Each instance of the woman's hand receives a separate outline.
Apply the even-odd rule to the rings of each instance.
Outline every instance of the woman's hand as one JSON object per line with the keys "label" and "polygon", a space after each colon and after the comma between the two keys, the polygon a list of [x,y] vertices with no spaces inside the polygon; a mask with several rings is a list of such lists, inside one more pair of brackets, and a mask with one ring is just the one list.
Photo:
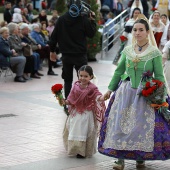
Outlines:
{"label": "woman's hand", "polygon": [[22,46],[26,46],[28,44],[23,42],[21,44]]}
{"label": "woman's hand", "polygon": [[108,90],[104,95],[104,100],[105,100],[109,99],[112,92],[113,91]]}

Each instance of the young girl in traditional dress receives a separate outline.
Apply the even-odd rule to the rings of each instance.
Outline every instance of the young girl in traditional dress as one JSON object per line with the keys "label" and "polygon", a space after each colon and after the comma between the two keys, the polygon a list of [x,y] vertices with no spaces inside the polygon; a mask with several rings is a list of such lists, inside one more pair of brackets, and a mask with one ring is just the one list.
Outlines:
{"label": "young girl in traditional dress", "polygon": [[104,99],[103,95],[99,92],[98,88],[92,83],[89,81],[94,78],[93,77],[93,71],[91,67],[86,65],[85,65],[80,68],[78,72],[79,80],[75,82],[68,97],[66,98],[68,99],[63,102],[67,105],[69,105],[69,116],[66,122],[63,137],[65,147],[68,153],[68,155],[73,156],[77,156],[77,158],[82,158],[89,157],[96,153],[97,141],[97,134],[99,126],[98,122],[102,122],[103,116],[105,109]]}
{"label": "young girl in traditional dress", "polygon": [[[142,85],[146,83],[142,76],[148,72],[156,79],[164,83],[165,81],[162,64],[162,57],[161,53],[157,47],[152,31],[145,17],[141,14],[137,17],[141,17],[134,23],[133,30],[133,38],[134,40],[132,45],[127,47],[123,50],[120,62],[116,69],[108,88],[108,92],[104,96],[108,99],[113,91],[116,91],[111,98],[107,109],[105,115],[104,121],[101,129],[98,148],[100,153],[109,156],[114,157],[119,159],[112,168],[116,170],[123,170],[125,165],[124,159],[135,160],[137,168],[145,168],[145,160],[165,160],[170,159],[170,127],[168,122],[164,118],[161,111],[160,112],[152,107],[150,105],[143,96],[139,95],[142,89]],[[162,102],[166,99],[161,96]],[[170,103],[170,99],[168,98],[168,103]]]}

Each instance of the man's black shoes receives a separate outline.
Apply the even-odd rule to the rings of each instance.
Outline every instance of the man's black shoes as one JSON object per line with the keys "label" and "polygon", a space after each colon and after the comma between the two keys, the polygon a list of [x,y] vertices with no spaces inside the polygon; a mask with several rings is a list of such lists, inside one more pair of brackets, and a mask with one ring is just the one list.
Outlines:
{"label": "man's black shoes", "polygon": [[48,70],[47,75],[51,75],[56,76],[59,74],[55,74],[53,71],[49,71]]}

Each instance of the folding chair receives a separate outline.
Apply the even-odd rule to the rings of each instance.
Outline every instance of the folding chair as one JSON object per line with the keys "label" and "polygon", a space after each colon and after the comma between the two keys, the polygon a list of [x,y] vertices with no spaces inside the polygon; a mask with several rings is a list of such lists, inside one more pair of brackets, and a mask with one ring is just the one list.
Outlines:
{"label": "folding chair", "polygon": [[2,74],[3,75],[4,73],[5,80],[7,76],[12,76],[13,78],[13,73],[10,67],[0,67],[0,78]]}

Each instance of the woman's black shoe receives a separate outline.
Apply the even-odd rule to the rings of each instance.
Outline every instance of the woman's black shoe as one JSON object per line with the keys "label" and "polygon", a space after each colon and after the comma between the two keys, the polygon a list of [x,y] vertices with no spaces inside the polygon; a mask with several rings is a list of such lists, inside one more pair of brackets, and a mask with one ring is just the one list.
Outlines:
{"label": "woman's black shoe", "polygon": [[16,82],[22,82],[22,83],[27,81],[25,80],[24,79],[21,75],[20,77],[15,77],[14,80]]}
{"label": "woman's black shoe", "polygon": [[79,158],[85,158],[85,157],[79,154],[78,153],[76,157]]}
{"label": "woman's black shoe", "polygon": [[31,74],[31,78],[41,79],[39,78],[42,78],[37,75],[37,74],[33,74],[32,76]]}
{"label": "woman's black shoe", "polygon": [[44,75],[38,72],[38,71],[35,73],[39,76],[44,76]]}

